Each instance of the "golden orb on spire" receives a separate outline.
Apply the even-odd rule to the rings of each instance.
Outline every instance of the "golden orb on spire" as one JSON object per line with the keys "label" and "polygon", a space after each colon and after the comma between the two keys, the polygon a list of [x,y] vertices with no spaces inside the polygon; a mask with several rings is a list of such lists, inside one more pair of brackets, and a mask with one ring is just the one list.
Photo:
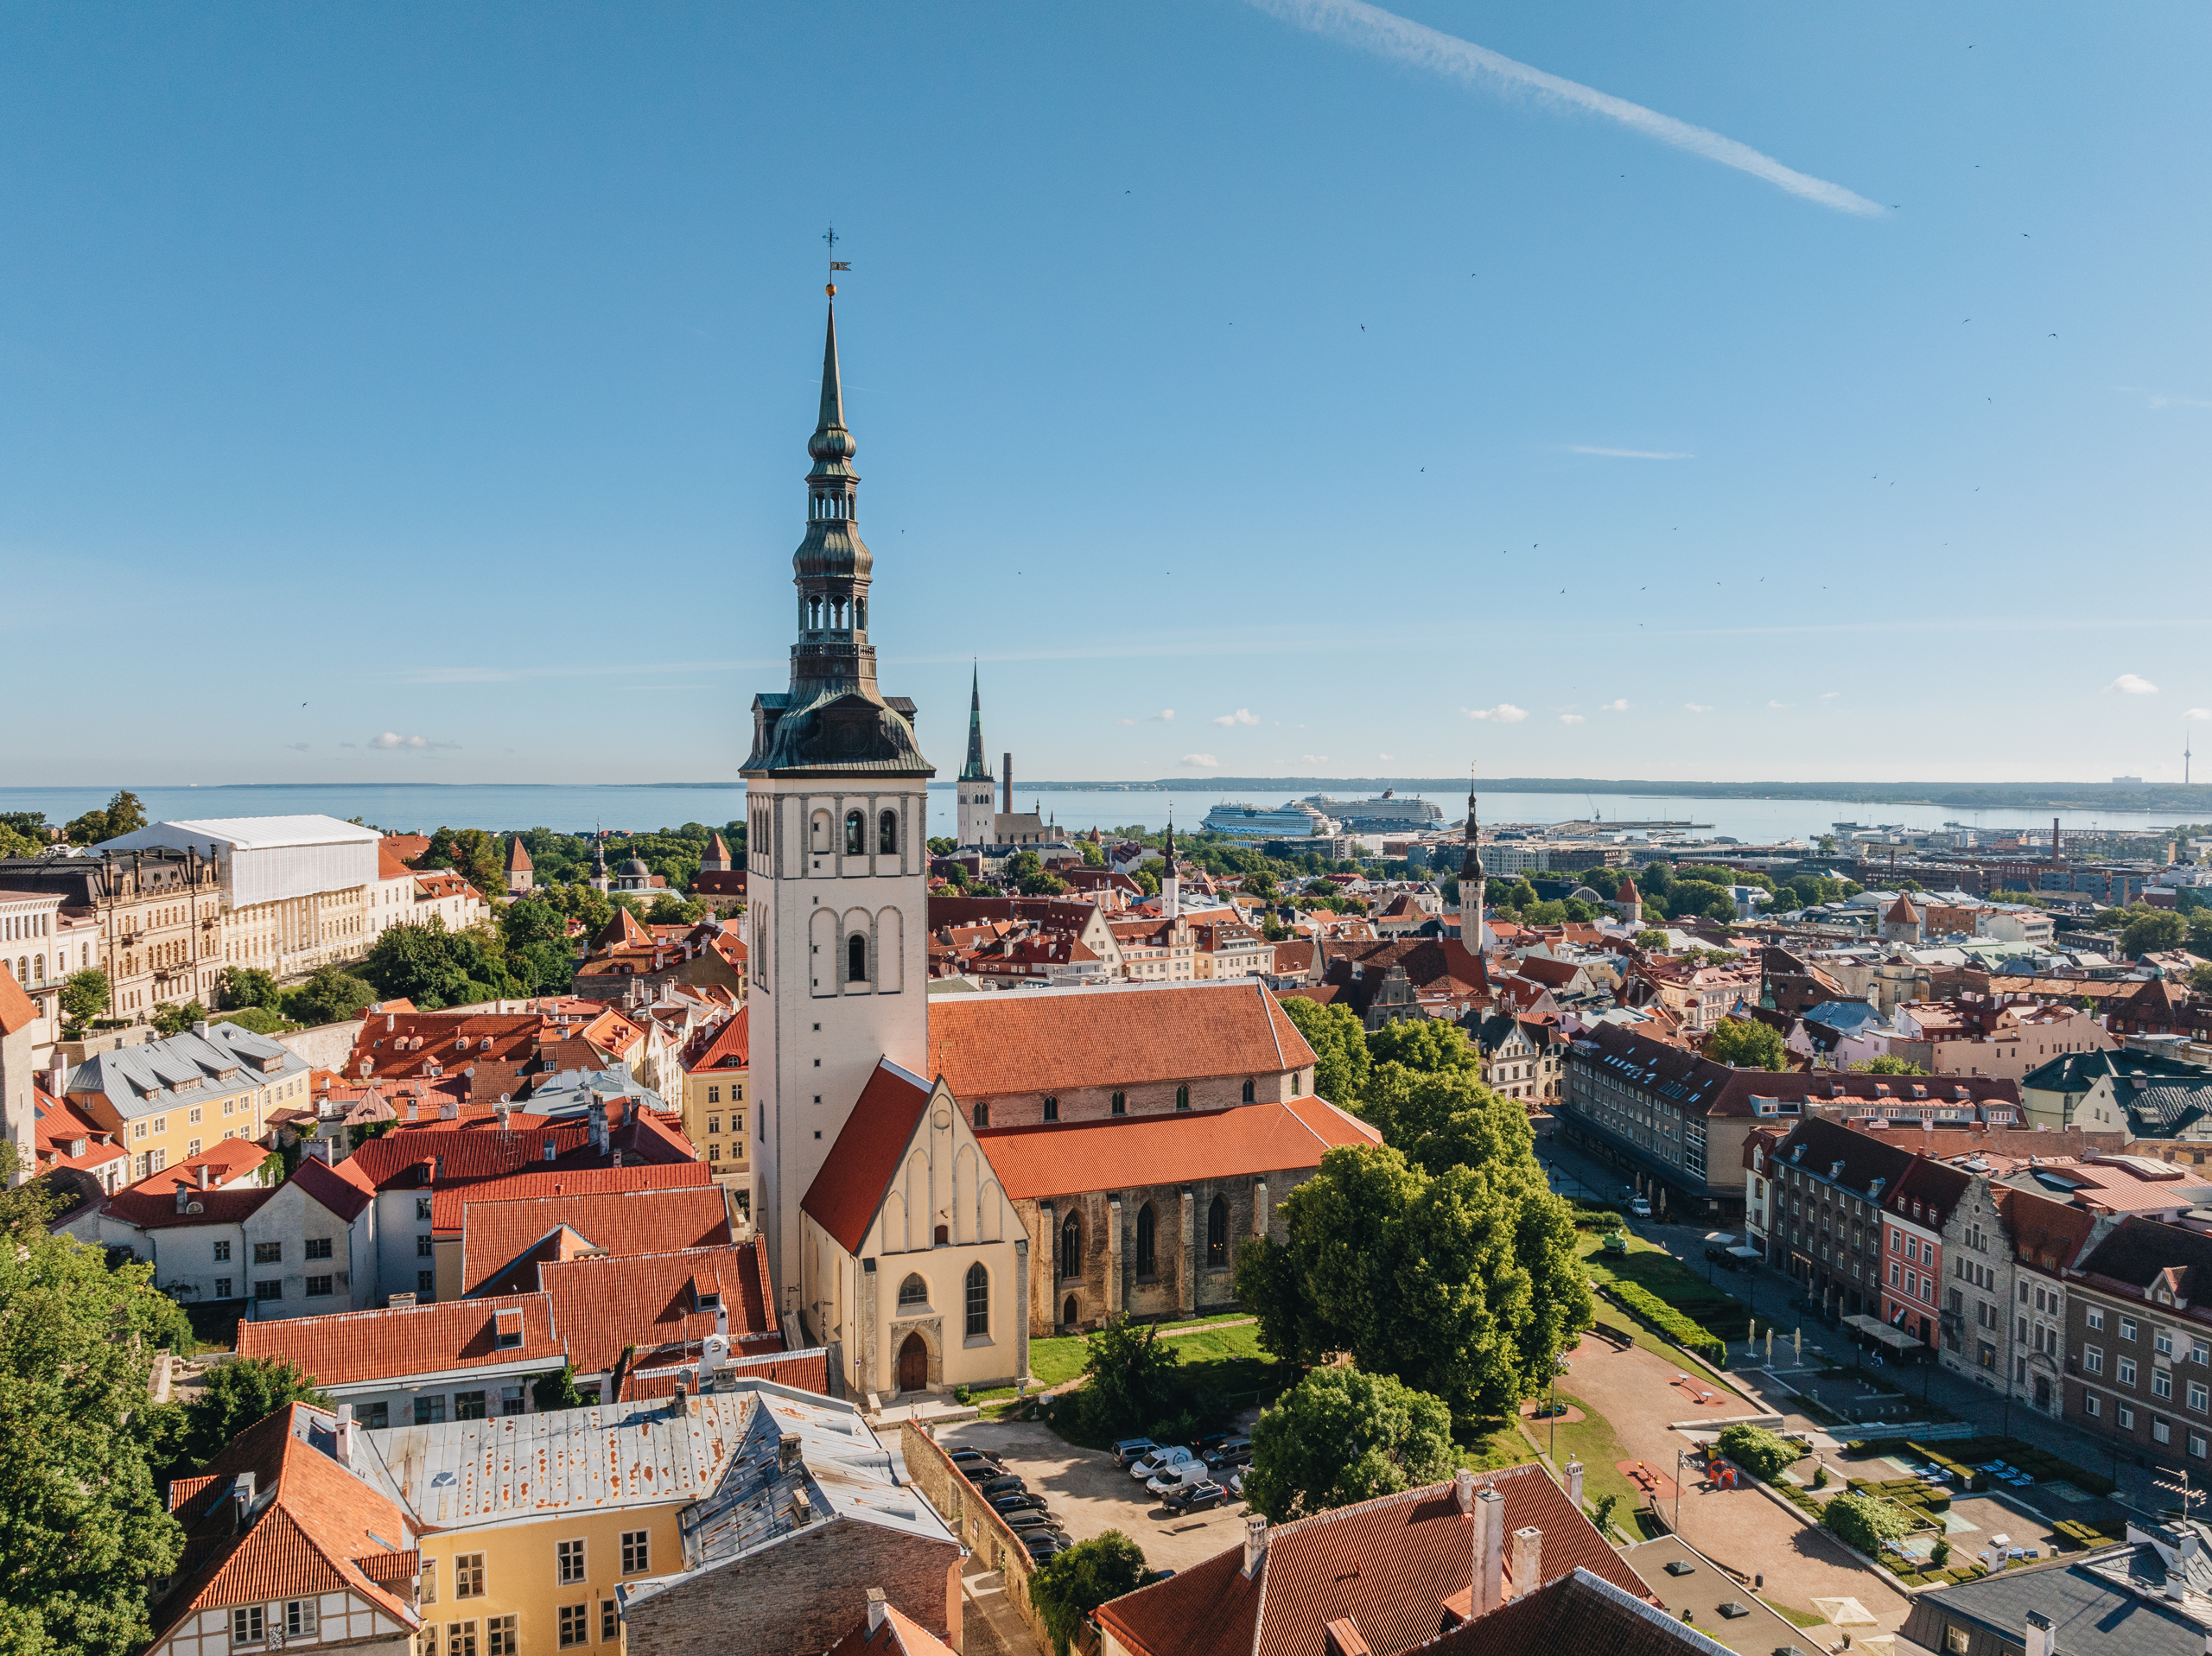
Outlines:
{"label": "golden orb on spire", "polygon": [[836,292],[836,285],[832,282],[825,284],[825,294],[833,299]]}

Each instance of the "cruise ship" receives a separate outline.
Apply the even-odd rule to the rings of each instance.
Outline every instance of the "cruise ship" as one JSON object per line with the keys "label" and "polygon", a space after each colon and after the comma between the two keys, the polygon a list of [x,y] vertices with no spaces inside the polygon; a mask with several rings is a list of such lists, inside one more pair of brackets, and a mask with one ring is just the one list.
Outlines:
{"label": "cruise ship", "polygon": [[1293,838],[1334,834],[1342,831],[1339,824],[1306,802],[1294,801],[1272,810],[1242,802],[1223,803],[1211,809],[1203,822],[1207,831],[1256,838]]}
{"label": "cruise ship", "polygon": [[1394,790],[1386,789],[1379,796],[1362,800],[1339,800],[1319,795],[1309,796],[1299,803],[1339,820],[1348,832],[1418,830],[1435,827],[1445,820],[1443,812],[1438,805],[1417,797],[1396,796]]}

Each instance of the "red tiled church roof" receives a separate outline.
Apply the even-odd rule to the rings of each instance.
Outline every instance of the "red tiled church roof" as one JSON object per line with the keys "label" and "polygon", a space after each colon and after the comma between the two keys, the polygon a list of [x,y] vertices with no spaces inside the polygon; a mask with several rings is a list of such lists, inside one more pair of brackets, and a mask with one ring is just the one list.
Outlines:
{"label": "red tiled church roof", "polygon": [[1380,1144],[1379,1133],[1319,1098],[1305,1097],[1287,1103],[1268,1102],[1213,1110],[981,1130],[976,1134],[1008,1197],[1020,1200],[1154,1183],[1226,1178],[1314,1168],[1331,1147]]}

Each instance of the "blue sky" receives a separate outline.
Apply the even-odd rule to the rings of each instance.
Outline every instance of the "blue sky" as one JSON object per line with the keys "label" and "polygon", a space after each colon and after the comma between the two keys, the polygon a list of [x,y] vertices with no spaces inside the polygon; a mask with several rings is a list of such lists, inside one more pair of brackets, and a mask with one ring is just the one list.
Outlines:
{"label": "blue sky", "polygon": [[[2212,19],[2201,7],[1419,5],[1376,15],[1310,0],[1078,7],[10,6],[0,17],[0,526],[13,703],[0,764],[9,783],[708,780],[735,773],[754,691],[782,686],[820,337],[824,223],[842,234],[841,323],[885,686],[922,703],[924,744],[946,775],[960,762],[969,657],[982,657],[989,739],[1032,777],[1402,773],[1738,778],[2178,778],[2184,737],[2212,734],[2205,568],[2212,111],[2201,93]],[[1685,140],[1480,66],[1457,41],[1719,136]],[[1725,139],[1828,190],[1713,159]]]}

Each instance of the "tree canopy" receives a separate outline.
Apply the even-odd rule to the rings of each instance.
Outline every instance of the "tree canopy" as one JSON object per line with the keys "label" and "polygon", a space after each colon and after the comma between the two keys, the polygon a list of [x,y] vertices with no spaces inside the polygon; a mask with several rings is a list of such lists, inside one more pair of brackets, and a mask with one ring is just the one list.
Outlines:
{"label": "tree canopy", "polygon": [[1909,1060],[1889,1054],[1883,1054],[1850,1065],[1853,1072],[1889,1075],[1924,1075],[1930,1073],[1923,1067]]}
{"label": "tree canopy", "polygon": [[1451,1410],[1442,1399],[1411,1389],[1393,1377],[1339,1366],[1314,1369],[1262,1414],[1252,1430],[1253,1457],[1245,1478],[1245,1499],[1276,1523],[1448,1478],[1455,1465]]}
{"label": "tree canopy", "polygon": [[146,828],[149,818],[135,793],[119,790],[113,795],[105,808],[91,810],[71,821],[64,828],[64,838],[73,845],[91,846]]}
{"label": "tree canopy", "polygon": [[486,925],[449,932],[440,916],[433,916],[426,924],[406,923],[388,928],[372,944],[358,969],[382,999],[407,998],[420,1010],[430,1011],[524,993],[524,986],[506,969],[496,932]]}
{"label": "tree canopy", "polygon": [[1116,1317],[1085,1338],[1084,1403],[1094,1428],[1112,1435],[1142,1429],[1160,1416],[1175,1393],[1173,1372],[1181,1355],[1174,1345],[1158,1342],[1156,1325],[1140,1326]]}
{"label": "tree canopy", "polygon": [[2177,911],[2146,908],[2131,910],[2121,939],[2121,952],[2129,957],[2179,949],[2188,942],[2191,930],[2190,921]]}
{"label": "tree canopy", "polygon": [[1371,1065],[1365,1033],[1360,1019],[1349,1007],[1325,1006],[1299,995],[1281,999],[1282,1009],[1317,1054],[1313,1089],[1318,1095],[1344,1108],[1357,1110],[1363,1106]]}
{"label": "tree canopy", "polygon": [[211,1367],[200,1392],[183,1410],[183,1427],[176,1442],[169,1476],[181,1475],[204,1468],[240,1431],[295,1400],[329,1406],[329,1398],[316,1386],[313,1378],[286,1358],[244,1358]]}
{"label": "tree canopy", "polygon": [[1032,1573],[1029,1584],[1030,1599],[1045,1621],[1057,1656],[1065,1656],[1081,1634],[1085,1618],[1101,1605],[1143,1586],[1147,1570],[1141,1551],[1135,1541],[1118,1530],[1111,1530],[1048,1558]]}
{"label": "tree canopy", "polygon": [[1726,1018],[1713,1028],[1700,1050],[1700,1056],[1741,1069],[1756,1069],[1777,1072],[1788,1069],[1788,1053],[1783,1037],[1772,1027],[1758,1020]]}

